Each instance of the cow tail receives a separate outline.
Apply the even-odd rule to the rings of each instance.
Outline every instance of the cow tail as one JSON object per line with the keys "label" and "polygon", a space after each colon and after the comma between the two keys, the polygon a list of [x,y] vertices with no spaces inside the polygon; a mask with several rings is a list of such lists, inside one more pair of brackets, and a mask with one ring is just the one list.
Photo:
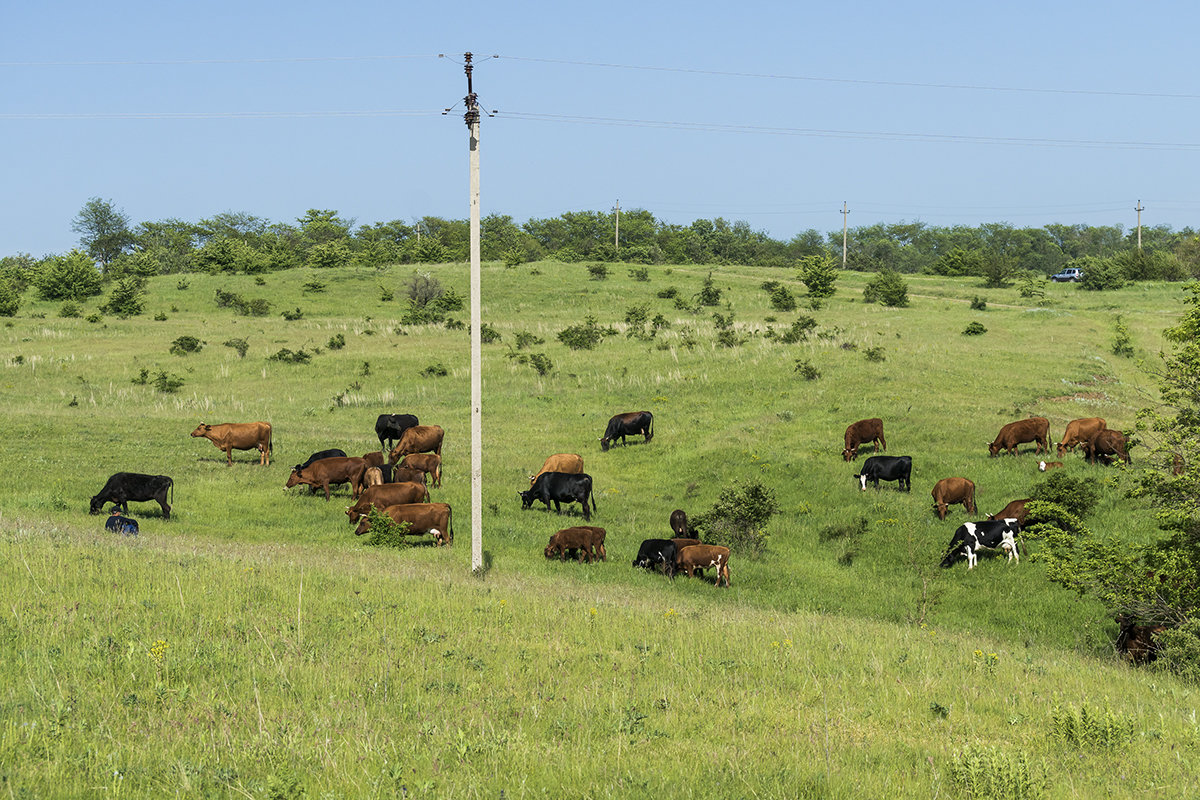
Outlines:
{"label": "cow tail", "polygon": [[649,428],[649,434],[646,440],[653,439],[653,432],[654,420],[652,415],[651,418]]}
{"label": "cow tail", "polygon": [[589,493],[591,498],[592,506],[592,510],[596,512],[597,508],[595,498],[595,493],[593,488],[589,485]]}
{"label": "cow tail", "polygon": [[170,501],[170,505],[174,506],[173,491],[174,484],[173,479],[168,476],[169,483]]}

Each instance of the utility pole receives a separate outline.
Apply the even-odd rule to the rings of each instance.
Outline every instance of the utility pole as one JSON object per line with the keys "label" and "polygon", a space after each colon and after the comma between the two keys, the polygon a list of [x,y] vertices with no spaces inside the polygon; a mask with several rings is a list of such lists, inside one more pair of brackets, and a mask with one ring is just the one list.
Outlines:
{"label": "utility pole", "polygon": [[846,269],[847,263],[847,218],[849,213],[846,202],[844,200],[842,212],[843,216],[843,246],[842,269]]}
{"label": "utility pole", "polygon": [[1140,253],[1142,249],[1141,232],[1141,213],[1144,209],[1139,199],[1135,208],[1137,215],[1137,247]]}
{"label": "utility pole", "polygon": [[482,438],[481,321],[480,193],[479,151],[480,113],[472,82],[472,53],[464,54],[464,68],[467,79],[467,94],[464,100],[466,111],[463,118],[469,129],[470,287],[471,339],[471,515],[472,571],[477,574],[483,569],[482,546]]}
{"label": "utility pole", "polygon": [[614,248],[619,250],[619,218],[620,208],[618,199],[614,208],[615,216],[614,243]]}

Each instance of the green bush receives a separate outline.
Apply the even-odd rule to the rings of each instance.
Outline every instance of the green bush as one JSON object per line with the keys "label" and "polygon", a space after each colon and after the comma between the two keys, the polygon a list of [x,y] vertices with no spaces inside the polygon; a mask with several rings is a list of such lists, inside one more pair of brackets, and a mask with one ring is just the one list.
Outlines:
{"label": "green bush", "polygon": [[1014,754],[995,747],[973,747],[969,744],[954,752],[950,770],[951,783],[963,797],[1002,800],[1036,800],[1043,796],[1047,783],[1044,767],[1031,765],[1024,752],[1018,749]]}
{"label": "green bush", "polygon": [[771,291],[769,296],[771,307],[778,311],[791,311],[795,310],[797,306],[797,302],[794,296],[788,288],[779,284]]}
{"label": "green bush", "polygon": [[836,291],[836,282],[840,270],[835,260],[827,254],[805,256],[800,261],[800,279],[807,287],[810,301],[817,301],[832,297]]}
{"label": "green bush", "polygon": [[1172,673],[1194,684],[1200,684],[1200,619],[1194,619],[1185,622],[1177,628],[1172,628],[1157,634],[1158,656],[1153,665],[1156,670]]}
{"label": "green bush", "polygon": [[1094,291],[1119,289],[1125,285],[1126,281],[1124,270],[1113,258],[1084,257],[1069,262],[1069,266],[1076,266],[1083,269],[1083,275],[1078,284],[1078,289]]}
{"label": "green bush", "polygon": [[302,348],[298,351],[293,351],[287,348],[281,348],[280,350],[268,357],[268,361],[275,361],[284,363],[301,364],[306,364],[310,362],[313,355]]}
{"label": "green bush", "polygon": [[779,341],[786,344],[791,344],[807,340],[810,333],[816,328],[817,324],[815,319],[806,315],[800,315],[784,333],[779,336]]}
{"label": "green bush", "polygon": [[1112,354],[1125,357],[1132,357],[1135,352],[1132,344],[1132,340],[1129,329],[1121,315],[1117,314],[1114,323],[1114,336],[1112,344]]}
{"label": "green bush", "polygon": [[609,270],[607,266],[603,264],[592,264],[587,267],[591,280],[595,280],[599,281],[606,280],[609,274]]}
{"label": "green bush", "polygon": [[981,335],[987,332],[987,328],[978,321],[973,321],[962,331],[962,335]]}
{"label": "green bush", "polygon": [[885,361],[885,348],[881,346],[874,346],[863,349],[863,354],[866,360],[870,362],[881,362]]}
{"label": "green bush", "polygon": [[83,307],[79,304],[73,301],[67,301],[60,307],[59,314],[60,318],[78,318],[82,316]]}
{"label": "green bush", "polygon": [[1117,715],[1110,709],[1106,709],[1102,712],[1090,710],[1086,705],[1076,710],[1055,705],[1051,710],[1051,732],[1057,738],[1076,747],[1113,747],[1128,744],[1133,736],[1133,723],[1126,718]]}
{"label": "green bush", "polygon": [[1097,481],[1090,479],[1074,479],[1062,471],[1056,471],[1048,474],[1045,480],[1029,491],[1031,499],[1057,504],[1075,516],[1081,518],[1086,517],[1101,496]]}
{"label": "green bush", "polygon": [[223,342],[223,346],[229,347],[236,350],[240,358],[243,358],[248,350],[248,343],[246,339],[242,338],[235,338]]}
{"label": "green bush", "polygon": [[73,300],[78,301],[101,294],[102,288],[101,275],[91,257],[76,248],[66,255],[52,257],[47,260],[42,271],[34,280],[40,297],[45,300]]}
{"label": "green bush", "polygon": [[754,557],[765,553],[768,537],[764,529],[771,518],[779,511],[774,492],[756,480],[751,479],[744,482],[734,482],[724,490],[709,511],[701,513],[691,521],[691,526],[705,543],[723,545],[735,552]]}
{"label": "green bush", "polygon": [[183,379],[174,374],[169,374],[164,371],[159,371],[153,381],[154,386],[161,392],[166,393],[175,393],[184,383]]}
{"label": "green bush", "polygon": [[806,380],[810,381],[815,380],[821,377],[820,371],[807,359],[796,359],[794,371],[800,374]]}
{"label": "green bush", "polygon": [[487,323],[482,323],[480,329],[481,343],[488,344],[501,341],[502,337],[500,333],[494,327]]}
{"label": "green bush", "polygon": [[20,306],[20,295],[7,280],[0,280],[0,316],[9,317],[15,316]]}
{"label": "green bush", "polygon": [[375,507],[371,507],[367,515],[371,527],[363,540],[364,544],[368,546],[400,548],[410,546],[412,542],[407,535],[412,525],[406,521],[397,523],[392,518]]}
{"label": "green bush", "polygon": [[529,348],[535,345],[539,345],[544,343],[544,339],[528,331],[523,330],[515,333],[515,345],[518,350]]}
{"label": "green bush", "polygon": [[628,271],[628,275],[636,281],[643,282],[648,282],[650,279],[648,270],[645,266],[640,267],[630,268]]}
{"label": "green bush", "polygon": [[301,309],[297,307],[294,311],[285,310],[280,314],[286,321],[295,321],[303,318],[303,313]]}
{"label": "green bush", "polygon": [[346,342],[344,334],[338,333],[331,337],[327,342],[327,348],[331,350],[339,350],[344,348]]}
{"label": "green bush", "polygon": [[302,290],[303,293],[320,293],[325,291],[326,287],[324,283],[315,280],[311,280],[303,285]]}
{"label": "green bush", "polygon": [[675,286],[670,286],[660,290],[656,294],[656,296],[661,299],[675,299],[678,295],[678,290]]}
{"label": "green bush", "polygon": [[971,310],[985,311],[987,307],[987,299],[979,296],[974,296],[970,304]]}
{"label": "green bush", "polygon": [[1045,287],[1047,283],[1047,278],[1032,271],[1024,271],[1019,278],[1018,291],[1019,295],[1023,298],[1030,299],[1037,299],[1044,298],[1045,294]]}
{"label": "green bush", "polygon": [[181,356],[202,351],[204,344],[202,341],[191,335],[185,335],[177,338],[173,341],[169,349],[170,353]]}
{"label": "green bush", "polygon": [[721,299],[721,290],[715,287],[711,271],[706,277],[700,290],[694,298],[700,306],[716,306],[720,305]]}
{"label": "green bush", "polygon": [[864,302],[869,303],[878,303],[891,307],[907,307],[909,303],[907,293],[907,284],[898,272],[888,269],[884,269],[867,282],[863,292]]}
{"label": "green bush", "polygon": [[449,373],[448,368],[444,366],[441,362],[438,362],[427,366],[421,370],[420,375],[423,377],[446,377]]}
{"label": "green bush", "polygon": [[608,327],[599,327],[594,316],[588,315],[583,323],[566,328],[558,333],[557,337],[564,345],[573,350],[585,349],[590,350],[595,348],[603,339],[607,335],[611,335],[616,333],[615,329]]}

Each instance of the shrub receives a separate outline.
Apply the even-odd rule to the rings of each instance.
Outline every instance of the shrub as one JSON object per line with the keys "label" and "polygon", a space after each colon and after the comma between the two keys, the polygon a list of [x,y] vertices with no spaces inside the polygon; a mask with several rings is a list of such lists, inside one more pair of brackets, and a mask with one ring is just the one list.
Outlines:
{"label": "shrub", "polygon": [[310,362],[313,355],[302,348],[298,351],[294,352],[287,348],[282,348],[267,359],[270,361],[276,361],[284,363],[301,364],[306,364]]}
{"label": "shrub", "polygon": [[661,299],[673,299],[677,297],[678,293],[678,289],[672,285],[657,292],[656,296]]}
{"label": "shrub", "polygon": [[543,339],[528,331],[523,330],[515,333],[515,345],[518,350],[527,348],[545,343]]}
{"label": "shrub", "polygon": [[67,301],[60,307],[59,314],[60,318],[78,318],[82,316],[82,306],[74,301]]}
{"label": "shrub", "polygon": [[20,307],[20,295],[7,280],[0,280],[0,316],[9,317],[14,317]]}
{"label": "shrub", "polygon": [[817,324],[815,319],[806,315],[800,315],[792,324],[790,328],[786,330],[780,335],[779,339],[782,343],[789,344],[807,340],[810,332],[816,328]]}
{"label": "shrub", "polygon": [[795,367],[794,371],[798,373],[806,380],[815,380],[821,377],[820,371],[807,359],[797,359],[795,363]]}
{"label": "shrub", "polygon": [[553,369],[553,362],[543,353],[531,353],[529,356],[529,363],[539,375],[544,376],[550,373]]}
{"label": "shrub", "polygon": [[650,334],[646,333],[645,327],[649,319],[649,304],[642,304],[627,308],[625,315],[625,322],[627,326],[626,337],[631,338],[646,339],[651,338],[656,332],[655,328]]}
{"label": "shrub", "polygon": [[321,269],[338,267],[346,264],[350,261],[351,253],[347,244],[342,241],[329,241],[313,245],[307,253],[307,264],[312,267]]}
{"label": "shrub", "polygon": [[215,293],[216,304],[220,307],[230,307],[238,314],[245,316],[266,316],[270,311],[271,303],[264,299],[253,299],[248,301],[238,294],[217,289]]}
{"label": "shrub", "polygon": [[962,750],[954,752],[950,772],[951,782],[962,796],[973,798],[1002,798],[1006,800],[1035,800],[1043,795],[1047,782],[1044,769],[1030,765],[1024,752],[1018,749],[1014,755],[994,747],[973,747],[967,744]]}
{"label": "shrub", "polygon": [[271,303],[263,298],[258,298],[248,301],[245,306],[245,310],[241,313],[253,316],[266,316],[270,313]]}
{"label": "shrub", "polygon": [[88,323],[96,324],[100,323],[103,319],[102,315],[98,312],[94,312],[88,315],[85,319]]}
{"label": "shrub", "polygon": [[897,272],[889,269],[884,269],[867,282],[863,292],[864,302],[869,303],[878,303],[891,307],[907,307],[909,303],[907,295],[907,284]]}
{"label": "shrub", "polygon": [[564,345],[573,350],[585,349],[590,350],[595,348],[602,340],[604,336],[613,334],[617,331],[611,327],[603,328],[598,325],[594,316],[588,315],[583,323],[566,328],[558,333],[557,337]]}
{"label": "shrub", "polygon": [[636,281],[641,282],[646,282],[650,281],[648,268],[644,267],[636,267],[628,269],[628,275]]}
{"label": "shrub", "polygon": [[836,290],[835,284],[839,273],[839,268],[835,260],[827,254],[805,256],[800,261],[800,279],[807,286],[809,298],[814,301],[831,297],[835,294]]}
{"label": "shrub", "polygon": [[1078,284],[1079,289],[1094,291],[1119,289],[1126,284],[1125,273],[1121,266],[1113,259],[1089,257],[1072,260],[1069,266],[1077,266],[1083,269],[1083,275]]}
{"label": "shrub", "polygon": [[245,355],[248,349],[248,343],[246,339],[242,338],[235,338],[223,342],[223,346],[229,347],[236,350],[240,358],[244,358]]}
{"label": "shrub", "polygon": [[450,371],[440,362],[429,365],[419,372],[422,377],[444,377],[448,375]]}
{"label": "shrub", "polygon": [[695,299],[700,306],[716,306],[720,305],[721,299],[721,290],[715,287],[711,271],[706,277],[699,292],[695,295]]}
{"label": "shrub", "polygon": [[159,371],[153,381],[154,386],[161,392],[166,393],[175,393],[184,383],[183,379],[174,374],[169,374],[164,371]]}
{"label": "shrub", "polygon": [[131,379],[131,383],[138,385],[146,385],[149,380],[149,370],[143,367],[140,371],[139,376]]}
{"label": "shrub", "polygon": [[1029,493],[1032,499],[1058,504],[1072,514],[1081,518],[1086,516],[1099,499],[1100,493],[1096,481],[1089,479],[1075,479],[1061,471],[1056,471],[1049,474],[1043,482],[1035,486]]}
{"label": "shrub", "polygon": [[1158,656],[1154,664],[1155,669],[1174,674],[1194,684],[1200,684],[1200,620],[1192,619],[1175,628],[1157,634]]}
{"label": "shrub", "polygon": [[436,298],[442,295],[444,291],[438,280],[428,273],[414,271],[412,275],[405,281],[405,290],[407,298],[419,307],[423,307]]}
{"label": "shrub", "polygon": [[144,310],[145,280],[140,276],[133,275],[121,279],[114,287],[108,301],[99,307],[102,312],[124,319],[141,314]]}
{"label": "shrub", "polygon": [[45,300],[81,300],[100,294],[102,290],[101,276],[90,256],[77,249],[65,255],[48,258],[42,271],[34,280],[40,297]]}
{"label": "shrub", "polygon": [[182,278],[177,281],[176,289],[182,291],[183,291],[188,289],[190,285],[188,279]]}
{"label": "shrub", "polygon": [[181,356],[201,351],[205,343],[195,337],[189,335],[185,335],[177,338],[173,341],[169,349],[169,353]]}
{"label": "shrub", "polygon": [[391,302],[394,298],[394,292],[386,287],[382,286],[379,286],[380,292],[380,298],[381,302]]}
{"label": "shrub", "polygon": [[974,296],[970,304],[971,310],[986,311],[987,305],[986,297]]}
{"label": "shrub", "polygon": [[501,341],[502,337],[500,333],[494,327],[487,323],[481,323],[480,330],[481,343],[489,344]]}
{"label": "shrub", "polygon": [[370,525],[369,533],[363,540],[365,545],[397,548],[410,546],[410,541],[407,536],[407,532],[411,529],[411,524],[406,521],[397,523],[392,518],[375,507],[371,507],[367,515]]}
{"label": "shrub", "polygon": [[301,309],[297,307],[294,311],[285,310],[280,314],[285,320],[294,321],[301,319],[303,317],[303,313]]}
{"label": "shrub", "polygon": [[1090,710],[1086,705],[1077,710],[1056,706],[1051,709],[1051,731],[1055,737],[1077,747],[1111,747],[1128,744],[1133,736],[1133,723],[1125,717],[1117,715],[1110,709],[1106,709],[1102,712]]}
{"label": "shrub", "polygon": [[1114,336],[1112,344],[1112,352],[1116,355],[1126,357],[1132,357],[1134,353],[1131,336],[1128,327],[1119,313],[1115,318],[1114,327]]}
{"label": "shrub", "polygon": [[159,311],[161,312],[156,313],[154,317],[154,321],[166,321],[168,318],[167,313]]}
{"label": "shrub", "polygon": [[345,336],[341,332],[331,337],[327,342],[327,348],[331,350],[339,350],[345,347]]}
{"label": "shrub", "polygon": [[260,286],[266,286],[266,280],[261,276],[255,276],[254,281],[255,285]]}
{"label": "shrub", "polygon": [[759,556],[765,551],[768,537],[764,530],[771,517],[779,511],[774,492],[754,479],[743,482],[734,482],[725,489],[710,510],[699,515],[692,522],[692,526],[704,542],[726,546],[731,550],[750,556]]}
{"label": "shrub", "polygon": [[527,258],[523,249],[516,246],[512,246],[505,250],[501,257],[506,270],[512,268],[526,262]]}
{"label": "shrub", "polygon": [[978,321],[973,321],[962,331],[962,335],[981,335],[987,332],[987,328]]}
{"label": "shrub", "polygon": [[1022,298],[1033,299],[1045,298],[1045,287],[1047,283],[1047,278],[1032,271],[1026,271],[1019,277],[1018,292]]}
{"label": "shrub", "polygon": [[595,280],[599,281],[606,280],[609,274],[609,270],[607,266],[603,264],[592,264],[587,267],[591,280]]}
{"label": "shrub", "polygon": [[867,361],[872,362],[881,362],[885,361],[885,349],[881,346],[875,346],[863,349],[863,354]]}
{"label": "shrub", "polygon": [[796,309],[797,305],[796,299],[787,287],[780,285],[770,291],[770,303],[772,308],[779,311],[792,311]]}

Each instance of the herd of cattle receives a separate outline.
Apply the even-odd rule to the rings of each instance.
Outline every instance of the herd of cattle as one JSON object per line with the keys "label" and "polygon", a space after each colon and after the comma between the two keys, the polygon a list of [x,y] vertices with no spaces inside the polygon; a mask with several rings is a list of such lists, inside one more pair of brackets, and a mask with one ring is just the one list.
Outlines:
{"label": "herd of cattle", "polygon": [[[963,559],[970,570],[975,567],[980,550],[999,550],[1006,553],[1009,561],[1020,563],[1016,538],[1027,517],[1026,498],[1010,502],[1004,509],[982,521],[965,523],[956,529],[940,566],[949,567]],[[1114,460],[1132,463],[1128,453],[1128,438],[1120,431],[1108,429],[1104,418],[1073,419],[1067,426],[1057,448],[1059,458],[1080,446],[1089,463],[1111,464]],[[1018,456],[1020,444],[1036,443],[1036,454],[1049,453],[1049,421],[1043,417],[1032,417],[1006,424],[988,447],[989,456],[994,457],[1003,452]],[[877,489],[880,481],[896,481],[900,490],[911,491],[912,460],[910,456],[876,456],[866,458],[861,470],[855,476],[864,492],[869,480]],[[937,481],[931,493],[938,518],[944,520],[951,505],[961,504],[968,514],[977,514],[974,483],[965,477],[948,477]],[[845,431],[843,457],[846,462],[855,460],[860,445],[873,442],[876,451],[886,450],[882,419],[874,418],[852,423]],[[1048,462],[1039,461],[1040,471],[1064,466],[1061,461]]]}
{"label": "herd of cattle", "polygon": [[[429,486],[441,488],[443,428],[423,424],[412,414],[381,414],[375,424],[380,449],[353,458],[340,449],[319,450],[293,468],[284,488],[307,484],[312,494],[323,489],[327,502],[334,487],[349,485],[354,503],[345,510],[358,535],[370,531],[372,507],[398,523],[408,523],[410,535],[431,534],[439,547],[453,542],[452,508],[447,504],[430,502]],[[674,538],[643,540],[633,566],[660,569],[668,576],[716,568],[716,586],[729,586],[729,549],[694,539],[683,510],[675,510],[668,521]],[[537,501],[561,514],[561,504],[579,503],[585,523],[597,509],[591,476],[583,472],[583,460],[578,454],[560,453],[548,457],[538,473],[529,477],[530,488],[518,492],[524,510]],[[963,559],[973,569],[981,550],[1004,551],[1010,562],[1020,563],[1017,538],[1026,519],[1025,499],[1015,500],[985,520],[967,522],[957,528],[941,564],[946,568]],[[170,517],[173,481],[169,476],[122,472],[112,475],[90,503],[90,513],[99,513],[106,501],[128,513],[128,502],[158,501],[164,520]],[[1108,428],[1102,417],[1071,420],[1057,446],[1058,457],[1080,446],[1090,463],[1130,462],[1126,436]],[[201,424],[190,435],[210,440],[232,464],[233,450],[259,450],[259,464],[269,465],[273,435],[269,422]],[[551,537],[544,556],[583,561],[606,560],[605,529],[586,525],[561,529]],[[1035,443],[1037,454],[1050,453],[1049,422],[1043,417],[1032,417],[1005,425],[988,447],[989,455],[1017,454],[1020,444]],[[912,457],[875,455],[866,458],[856,478],[862,491],[883,481],[896,481],[900,490],[911,491]],[[974,482],[961,476],[939,479],[931,492],[936,515],[944,521],[950,506],[961,504],[968,514],[977,514]],[[600,439],[602,451],[629,435],[642,435],[647,443],[653,438],[653,415],[648,411],[613,415]],[[853,422],[845,431],[843,460],[855,461],[861,446],[871,443],[877,453],[887,449],[881,418]],[[1040,462],[1040,470],[1062,466],[1062,462]]]}

